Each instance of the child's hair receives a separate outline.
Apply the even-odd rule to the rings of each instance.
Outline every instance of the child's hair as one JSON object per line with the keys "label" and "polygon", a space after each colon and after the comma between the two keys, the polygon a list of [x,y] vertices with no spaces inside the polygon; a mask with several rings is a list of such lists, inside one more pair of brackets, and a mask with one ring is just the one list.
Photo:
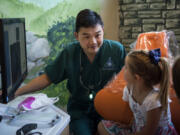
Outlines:
{"label": "child's hair", "polygon": [[165,106],[165,108],[167,107],[168,99],[169,80],[169,66],[165,59],[161,57],[158,63],[153,63],[152,58],[150,58],[150,56],[149,52],[141,50],[135,50],[137,51],[133,51],[128,54],[129,61],[128,64],[130,71],[132,74],[136,74],[143,78],[145,85],[150,88],[153,88],[154,85],[159,84],[160,84],[160,91],[158,97],[160,99],[163,109]]}
{"label": "child's hair", "polygon": [[179,85],[180,81],[180,56],[178,57],[177,58],[174,63],[173,66],[172,71],[173,85],[175,90],[178,97],[180,98],[180,83]]}

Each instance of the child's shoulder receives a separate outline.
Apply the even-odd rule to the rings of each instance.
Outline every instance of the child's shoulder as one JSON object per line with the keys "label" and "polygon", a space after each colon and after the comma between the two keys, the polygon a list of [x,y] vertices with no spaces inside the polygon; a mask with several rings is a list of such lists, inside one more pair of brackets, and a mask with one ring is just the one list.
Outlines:
{"label": "child's shoulder", "polygon": [[147,97],[148,100],[159,100],[158,97],[160,90],[157,88],[153,88],[149,93]]}
{"label": "child's shoulder", "polygon": [[148,111],[154,109],[158,107],[161,107],[161,103],[159,97],[158,99],[159,91],[160,90],[154,89],[153,88],[146,98],[144,102],[145,107],[146,105],[146,110]]}

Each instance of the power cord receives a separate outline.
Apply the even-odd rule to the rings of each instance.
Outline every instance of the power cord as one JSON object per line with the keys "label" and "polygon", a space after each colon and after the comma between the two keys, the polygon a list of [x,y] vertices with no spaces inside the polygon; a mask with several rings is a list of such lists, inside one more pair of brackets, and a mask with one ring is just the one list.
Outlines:
{"label": "power cord", "polygon": [[35,123],[29,123],[31,124],[27,124],[25,125],[21,128],[16,131],[16,135],[32,135],[37,134],[38,135],[42,135],[42,133],[40,132],[30,132],[33,130],[37,128],[37,124]]}

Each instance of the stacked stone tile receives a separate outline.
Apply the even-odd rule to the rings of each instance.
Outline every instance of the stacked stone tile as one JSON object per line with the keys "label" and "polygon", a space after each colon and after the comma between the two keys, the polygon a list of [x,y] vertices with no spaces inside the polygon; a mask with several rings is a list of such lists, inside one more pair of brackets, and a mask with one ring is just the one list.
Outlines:
{"label": "stacked stone tile", "polygon": [[180,0],[119,0],[120,10],[120,18],[119,35],[119,39],[122,44],[126,46],[127,51],[129,51],[129,45],[134,42],[135,42],[139,33],[154,31],[169,30],[174,31],[179,46],[180,44]]}

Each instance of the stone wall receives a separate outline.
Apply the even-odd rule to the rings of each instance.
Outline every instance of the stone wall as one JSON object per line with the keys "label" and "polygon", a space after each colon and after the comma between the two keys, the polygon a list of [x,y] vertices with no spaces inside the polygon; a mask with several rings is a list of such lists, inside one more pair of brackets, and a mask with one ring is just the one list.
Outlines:
{"label": "stone wall", "polygon": [[129,50],[129,44],[130,44],[136,40],[139,33],[154,31],[169,30],[174,31],[176,38],[178,42],[178,45],[180,45],[180,0],[119,0],[120,10],[120,18],[119,35],[119,39],[122,44],[125,45],[127,50]]}

